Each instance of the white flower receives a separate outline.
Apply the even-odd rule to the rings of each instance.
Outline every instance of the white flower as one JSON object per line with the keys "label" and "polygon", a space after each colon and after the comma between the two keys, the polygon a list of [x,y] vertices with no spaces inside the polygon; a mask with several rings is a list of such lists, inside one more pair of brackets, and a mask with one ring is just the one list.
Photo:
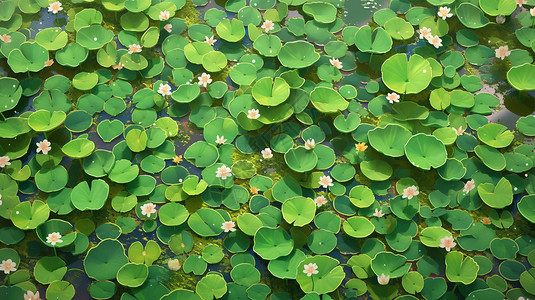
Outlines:
{"label": "white flower", "polygon": [[232,221],[227,221],[222,223],[221,229],[224,229],[224,232],[232,232],[236,231],[235,227],[235,223]]}
{"label": "white flower", "polygon": [[394,92],[392,93],[388,93],[386,98],[390,102],[388,103],[394,104],[396,101],[396,103],[399,102],[400,97],[401,96]]}
{"label": "white flower", "polygon": [[132,44],[128,46],[128,52],[129,54],[138,53],[142,51],[142,47],[140,45],[134,44]]}
{"label": "white flower", "polygon": [[181,267],[180,263],[178,259],[169,259],[168,262],[168,268],[173,271],[178,271]]}
{"label": "white flower", "polygon": [[406,198],[410,200],[411,199],[419,194],[419,192],[416,186],[413,185],[408,187],[403,190],[403,194],[402,198]]}
{"label": "white flower", "polygon": [[308,277],[310,277],[315,274],[317,274],[319,273],[317,264],[315,263],[310,263],[306,265],[304,265],[304,268],[303,273],[307,274]]}
{"label": "white flower", "polygon": [[387,285],[389,282],[390,278],[389,274],[387,277],[383,272],[381,275],[377,277],[377,280],[380,285]]}
{"label": "white flower", "polygon": [[453,248],[457,245],[456,244],[452,236],[448,236],[450,237],[445,237],[439,240],[441,241],[440,248],[445,248],[448,252]]}
{"label": "white flower", "polygon": [[248,117],[250,119],[258,119],[260,116],[259,110],[257,109],[252,109],[248,110],[247,118]]}
{"label": "white flower", "polygon": [[496,16],[496,23],[499,24],[504,24],[506,20],[506,19],[503,15],[500,15]]}
{"label": "white flower", "polygon": [[462,135],[465,131],[466,130],[461,127],[463,126],[461,126],[457,129],[453,127],[451,128],[455,131],[457,135],[458,136]]}
{"label": "white flower", "polygon": [[533,8],[531,8],[530,11],[531,16],[535,17],[535,7]]}
{"label": "white flower", "polygon": [[319,182],[320,186],[321,184],[323,188],[326,188],[330,186],[334,186],[333,181],[330,176],[325,176],[320,177]]}
{"label": "white flower", "polygon": [[36,291],[35,295],[32,291],[28,290],[26,294],[24,294],[24,300],[43,300],[40,297],[39,291]]}
{"label": "white flower", "polygon": [[466,182],[464,186],[463,191],[464,193],[468,193],[469,192],[475,188],[475,182],[472,178],[472,180]]}
{"label": "white flower", "polygon": [[314,199],[314,201],[317,207],[321,207],[323,205],[327,204],[328,200],[327,202],[326,198],[322,195],[319,196]]}
{"label": "white flower", "polygon": [[156,214],[157,210],[156,209],[156,204],[150,203],[146,203],[140,207],[142,216],[143,215],[146,215],[149,219],[151,215],[152,214]]}
{"label": "white flower", "polygon": [[507,45],[505,46],[501,46],[497,49],[495,50],[496,54],[496,58],[499,58],[503,60],[504,58],[509,56],[512,53],[510,52],[508,47]]}
{"label": "white flower", "polygon": [[225,136],[216,136],[216,140],[215,142],[220,145],[225,143],[228,140],[223,137]]}
{"label": "white flower", "polygon": [[45,139],[41,141],[36,143],[37,148],[36,151],[37,153],[41,152],[46,155],[51,149],[51,143],[46,139]]}
{"label": "white flower", "polygon": [[11,159],[7,156],[1,156],[0,159],[0,167],[3,168],[6,166],[7,166],[11,165],[10,160]]}
{"label": "white flower", "polygon": [[338,69],[342,69],[343,67],[342,63],[337,59],[335,58],[331,59],[329,59],[330,62],[332,66],[336,67]]}
{"label": "white flower", "polygon": [[166,24],[163,28],[169,33],[173,32],[172,31],[172,24]]}
{"label": "white flower", "polygon": [[205,38],[205,42],[212,46],[217,42],[217,39],[214,38],[214,36],[208,37],[207,35]]}
{"label": "white flower", "polygon": [[158,91],[158,93],[162,95],[163,96],[168,96],[172,94],[171,92],[171,88],[169,84],[164,84],[160,83]]}
{"label": "white flower", "polygon": [[[0,205],[2,205],[3,201],[2,203],[2,200],[0,200]],[[0,199],[2,198],[2,195],[0,193]]]}
{"label": "white flower", "polygon": [[166,10],[164,11],[160,11],[159,17],[160,21],[165,21],[169,19],[170,17],[170,12]]}
{"label": "white flower", "polygon": [[261,27],[261,28],[265,30],[266,33],[270,32],[269,31],[274,29],[274,24],[273,22],[269,20],[265,20],[265,21]]}
{"label": "white flower", "polygon": [[381,209],[378,209],[376,208],[374,213],[373,216],[380,218],[384,216],[386,214],[382,213]]}
{"label": "white flower", "polygon": [[444,20],[446,20],[446,18],[449,18],[453,16],[452,12],[451,14],[450,11],[451,9],[448,7],[440,7],[438,13],[436,14]]}
{"label": "white flower", "polygon": [[273,157],[273,154],[271,149],[270,148],[266,148],[263,150],[261,150],[261,153],[264,159],[269,159]]}
{"label": "white flower", "polygon": [[442,45],[442,40],[438,35],[432,36],[434,35],[431,35],[427,37],[427,41],[431,44],[436,48],[440,48]]}
{"label": "white flower", "polygon": [[2,262],[0,265],[0,271],[4,271],[5,274],[9,274],[10,272],[14,272],[17,270],[16,267],[16,263],[11,260],[12,259],[8,259],[6,260],[2,260]]}
{"label": "white flower", "polygon": [[59,232],[53,232],[47,235],[46,242],[54,246],[63,242],[63,240],[61,240],[62,236]]}
{"label": "white flower", "polygon": [[304,144],[306,150],[310,150],[314,148],[315,148],[315,140],[313,139],[309,139],[305,142],[305,146]]}
{"label": "white flower", "polygon": [[51,3],[50,3],[48,8],[48,12],[52,12],[53,14],[57,14],[58,12],[63,10],[62,4],[58,1],[55,2]]}
{"label": "white flower", "polygon": [[198,81],[199,86],[202,86],[206,88],[208,84],[210,84],[212,81],[210,74],[204,73],[203,72],[199,78],[198,76],[199,83]]}
{"label": "white flower", "polygon": [[224,165],[221,165],[223,166],[217,168],[216,175],[216,177],[223,179],[221,180],[226,180],[228,176],[229,177],[232,176],[230,168]]}
{"label": "white flower", "polygon": [[524,5],[522,4],[527,4],[526,0],[516,0],[518,6],[521,7]]}
{"label": "white flower", "polygon": [[431,34],[431,29],[430,29],[426,27],[423,27],[418,31],[420,35],[420,39],[425,39],[423,38],[427,39]]}

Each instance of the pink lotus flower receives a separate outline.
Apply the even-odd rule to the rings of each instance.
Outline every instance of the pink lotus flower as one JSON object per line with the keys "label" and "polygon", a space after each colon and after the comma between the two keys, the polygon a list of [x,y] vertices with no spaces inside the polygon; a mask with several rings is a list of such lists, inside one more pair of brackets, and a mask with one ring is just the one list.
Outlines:
{"label": "pink lotus flower", "polygon": [[232,221],[227,221],[222,223],[221,229],[224,229],[224,232],[232,232],[236,231],[235,227],[235,223]]}
{"label": "pink lotus flower", "polygon": [[418,31],[420,35],[419,38],[421,39],[425,39],[423,38],[427,39],[430,35],[431,37],[431,29],[430,29],[426,27],[423,27]]}
{"label": "pink lotus flower", "polygon": [[258,119],[260,116],[259,110],[257,109],[252,109],[248,110],[247,118],[248,117],[250,119]]}
{"label": "pink lotus flower", "polygon": [[128,53],[131,54],[136,53],[140,53],[142,51],[142,47],[140,45],[134,44],[132,44],[128,46]]}
{"label": "pink lotus flower", "polygon": [[466,130],[461,127],[463,126],[461,126],[457,129],[453,127],[451,128],[455,131],[457,135],[458,136],[462,135],[465,131]]}
{"label": "pink lotus flower", "polygon": [[275,28],[274,24],[275,23],[269,20],[265,20],[262,26],[260,27],[265,30],[266,34],[267,33]]}
{"label": "pink lotus flower", "polygon": [[438,13],[436,14],[444,20],[446,20],[446,18],[449,18],[453,16],[453,14],[449,12],[452,10],[448,7],[440,7]]}
{"label": "pink lotus flower", "polygon": [[440,248],[445,248],[448,252],[453,248],[457,245],[456,244],[452,236],[448,236],[450,237],[445,237],[439,240],[441,241]]}
{"label": "pink lotus flower", "polygon": [[399,102],[400,96],[401,95],[397,95],[399,94],[392,92],[394,93],[388,93],[386,99],[390,102],[388,103],[393,104]]}
{"label": "pink lotus flower", "polygon": [[342,69],[343,67],[342,63],[337,59],[335,58],[331,59],[329,59],[330,62],[332,66],[336,67],[338,69]]}
{"label": "pink lotus flower", "polygon": [[321,177],[320,176],[319,183],[323,188],[327,188],[334,185],[333,182],[333,181],[330,176],[325,176],[325,175]]}
{"label": "pink lotus flower", "polygon": [[314,199],[314,201],[317,207],[320,207],[328,203],[328,202],[324,196],[322,195],[319,196]]}
{"label": "pink lotus flower", "polygon": [[495,50],[496,54],[496,58],[500,58],[502,60],[506,57],[508,57],[511,53],[507,45],[505,46],[501,46],[497,49]]}
{"label": "pink lotus flower", "polygon": [[442,39],[437,35],[433,36],[431,35],[427,37],[427,41],[431,44],[436,48],[440,48],[442,45]]}
{"label": "pink lotus flower", "polygon": [[386,277],[384,273],[381,274],[381,275],[377,277],[377,280],[380,285],[387,285],[389,283],[390,277],[388,274]]}
{"label": "pink lotus flower", "polygon": [[216,177],[223,179],[221,180],[225,180],[229,177],[232,176],[230,168],[224,165],[221,165],[223,166],[217,168],[216,175]]}
{"label": "pink lotus flower", "polygon": [[59,232],[53,232],[47,235],[46,242],[54,246],[63,242],[63,240],[61,240],[62,236]]}
{"label": "pink lotus flower", "polygon": [[203,72],[199,78],[198,76],[199,83],[198,81],[199,86],[202,86],[206,88],[208,84],[210,84],[212,81],[210,74],[204,73]]}
{"label": "pink lotus flower", "polygon": [[160,83],[158,91],[158,93],[162,95],[163,96],[168,96],[172,94],[171,92],[171,88],[169,84],[164,84]]}
{"label": "pink lotus flower", "polygon": [[4,42],[5,43],[10,43],[11,41],[11,36],[6,34],[4,34],[0,36],[0,40]]}
{"label": "pink lotus flower", "polygon": [[463,191],[464,193],[468,193],[475,188],[475,182],[472,178],[472,180],[467,181],[464,186]]}
{"label": "pink lotus flower", "polygon": [[57,14],[58,12],[63,10],[62,4],[58,1],[51,3],[48,8],[48,12],[52,12],[53,14]]}
{"label": "pink lotus flower", "polygon": [[35,295],[32,291],[28,290],[26,294],[24,294],[24,300],[43,300],[40,297],[39,291],[36,291]]}
{"label": "pink lotus flower", "polygon": [[4,271],[5,274],[9,274],[10,272],[14,272],[17,270],[16,267],[16,263],[11,260],[12,259],[8,259],[6,260],[2,260],[2,262],[0,265],[0,271]]}
{"label": "pink lotus flower", "polygon": [[41,152],[46,155],[52,148],[51,149],[51,144],[47,139],[43,139],[45,140],[36,143],[37,148],[36,151],[37,153]]}
{"label": "pink lotus flower", "polygon": [[306,150],[310,150],[314,148],[315,148],[315,140],[313,139],[308,139],[305,143],[304,147],[305,147]]}
{"label": "pink lotus flower", "polygon": [[7,166],[11,165],[10,160],[11,159],[7,156],[1,156],[0,159],[0,167],[3,168],[6,166]]}
{"label": "pink lotus flower", "polygon": [[212,46],[218,41],[213,37],[215,36],[211,36],[210,39],[207,35],[205,38],[205,42]]}
{"label": "pink lotus flower", "polygon": [[373,216],[380,218],[384,216],[386,214],[382,213],[382,211],[381,210],[376,208],[374,213]]}
{"label": "pink lotus flower", "polygon": [[216,136],[216,143],[220,145],[225,143],[228,140],[223,137],[225,136]]}
{"label": "pink lotus flower", "polygon": [[172,31],[172,24],[166,24],[163,28],[169,33],[173,32]]}
{"label": "pink lotus flower", "polygon": [[157,210],[156,209],[156,205],[152,203],[146,203],[140,207],[141,211],[141,214],[148,217],[149,219],[152,214],[156,214]]}
{"label": "pink lotus flower", "polygon": [[402,198],[406,198],[410,200],[411,199],[419,194],[419,192],[416,186],[413,185],[408,187],[403,190]]}
{"label": "pink lotus flower", "polygon": [[266,148],[262,150],[261,149],[261,153],[264,159],[271,159],[273,156],[272,150],[270,148]]}
{"label": "pink lotus flower", "polygon": [[165,11],[161,11],[159,15],[160,22],[161,21],[165,21],[169,19],[170,17],[170,12],[166,10]]}
{"label": "pink lotus flower", "polygon": [[312,277],[311,276],[319,273],[317,264],[315,263],[310,263],[306,265],[304,265],[304,268],[303,273],[307,274],[308,277]]}

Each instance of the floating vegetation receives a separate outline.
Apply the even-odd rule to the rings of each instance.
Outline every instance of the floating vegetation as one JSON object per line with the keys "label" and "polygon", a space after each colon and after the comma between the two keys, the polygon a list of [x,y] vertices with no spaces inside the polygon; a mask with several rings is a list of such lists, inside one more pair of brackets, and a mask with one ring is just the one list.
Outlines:
{"label": "floating vegetation", "polygon": [[7,0],[0,2],[0,171],[0,268],[3,272],[0,299],[158,299],[165,300],[256,299],[529,299],[535,297],[535,192],[534,97],[535,2],[531,0],[428,0],[424,1],[322,0],[125,0],[69,1]]}

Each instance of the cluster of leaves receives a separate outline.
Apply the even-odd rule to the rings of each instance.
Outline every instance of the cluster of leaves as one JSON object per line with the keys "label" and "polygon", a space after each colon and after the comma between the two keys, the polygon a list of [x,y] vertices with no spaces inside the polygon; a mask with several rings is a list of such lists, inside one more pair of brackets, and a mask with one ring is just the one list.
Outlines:
{"label": "cluster of leaves", "polygon": [[[9,0],[0,2],[0,62],[9,76],[0,78],[0,214],[2,218],[0,260],[5,275],[0,298],[20,300],[45,286],[47,299],[71,299],[76,295],[71,257],[83,258],[83,274],[93,280],[87,291],[95,299],[184,299],[353,299],[366,294],[375,299],[436,299],[466,297],[472,299],[518,299],[535,295],[535,243],[530,235],[535,219],[535,147],[524,140],[535,135],[535,116],[520,117],[514,131],[488,119],[500,102],[496,96],[481,89],[486,85],[506,91],[525,116],[532,112],[535,75],[532,55],[535,48],[535,0],[391,0],[390,7],[376,12],[368,26],[345,26],[340,16],[346,2],[342,0],[226,0],[224,7],[204,9],[209,0],[128,0],[70,1],[62,12],[59,5],[42,0]],[[34,35],[24,20],[39,12],[48,18],[67,17],[66,26],[45,28]],[[183,117],[203,133],[189,142],[180,122]],[[177,274],[192,279],[193,285],[177,279]],[[144,245],[135,238],[154,237]],[[288,281],[282,289],[275,282],[279,279]],[[229,257],[231,272],[222,269]],[[28,265],[37,259],[32,276]],[[199,20],[194,5],[205,14]],[[189,143],[184,152],[179,145]]]}

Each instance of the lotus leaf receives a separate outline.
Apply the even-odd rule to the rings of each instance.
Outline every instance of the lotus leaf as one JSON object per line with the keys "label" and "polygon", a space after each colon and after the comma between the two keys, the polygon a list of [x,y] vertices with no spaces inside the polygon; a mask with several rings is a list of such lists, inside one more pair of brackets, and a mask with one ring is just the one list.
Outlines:
{"label": "lotus leaf", "polygon": [[315,49],[313,45],[307,42],[303,41],[287,42],[281,49],[278,55],[278,58],[282,65],[288,68],[296,68],[298,69],[305,68],[313,64],[320,59],[320,55],[313,50]]}
{"label": "lotus leaf", "polygon": [[266,106],[276,106],[286,101],[290,95],[290,88],[284,79],[278,77],[273,80],[271,78],[265,77],[257,81],[253,87],[252,94],[255,100],[260,104]]}
{"label": "lotus leaf", "polygon": [[457,251],[453,251],[448,253],[445,258],[446,270],[446,275],[448,279],[453,282],[460,282],[467,285],[475,281],[478,273],[479,267],[475,260],[469,256],[465,258],[463,254]]}
{"label": "lotus leaf", "polygon": [[283,203],[281,208],[284,219],[290,224],[294,224],[294,226],[301,227],[311,222],[315,215],[316,209],[316,205],[312,199],[303,197],[295,197],[287,200]]}
{"label": "lotus leaf", "polygon": [[378,127],[373,130],[368,131],[368,138],[370,145],[378,151],[388,156],[395,157],[399,157],[405,154],[404,146],[411,137],[412,136],[410,132],[402,126],[394,124],[389,124],[383,128]]}
{"label": "lotus leaf", "polygon": [[79,210],[98,210],[102,208],[106,202],[108,197],[109,189],[109,185],[104,181],[100,179],[91,182],[91,189],[86,181],[80,183],[73,188],[71,195],[71,200],[74,206]]}
{"label": "lotus leaf", "polygon": [[505,178],[501,178],[495,186],[491,183],[483,183],[477,186],[478,193],[484,203],[491,207],[496,208],[503,208],[511,204],[513,200],[513,192],[511,183]]}
{"label": "lotus leaf", "polygon": [[427,87],[431,81],[432,75],[432,71],[428,61],[418,55],[412,55],[407,61],[407,56],[404,54],[396,54],[385,61],[382,66],[381,69],[383,80],[386,86],[399,93],[410,94],[419,93]]}
{"label": "lotus leaf", "polygon": [[478,136],[481,141],[490,146],[496,148],[500,148],[507,147],[512,141],[514,137],[512,133],[505,126],[498,124],[493,123],[489,123],[478,128]]}
{"label": "lotus leaf", "polygon": [[256,253],[264,259],[269,260],[273,260],[290,254],[294,247],[294,241],[290,237],[286,231],[280,227],[275,228],[263,227],[256,231],[254,238],[254,245],[253,249],[255,253]]}
{"label": "lotus leaf", "polygon": [[140,286],[144,283],[148,276],[149,271],[147,266],[145,264],[127,263],[120,268],[117,273],[117,280],[121,285],[129,287],[136,287]]}
{"label": "lotus leaf", "polygon": [[94,50],[98,49],[102,47],[111,41],[113,37],[113,32],[105,29],[100,25],[92,25],[81,28],[77,31],[76,36],[76,42],[90,50]]}
{"label": "lotus leaf", "polygon": [[489,23],[489,20],[485,17],[483,13],[476,5],[469,3],[463,3],[457,7],[455,12],[457,16],[463,25],[467,27],[472,29],[476,29],[484,27]]}
{"label": "lotus leaf", "polygon": [[43,47],[37,43],[31,42],[25,42],[20,45],[20,47],[12,50],[9,54],[8,59],[8,63],[14,73],[36,72],[40,71],[45,67],[45,63],[49,58],[48,54],[48,50]]}
{"label": "lotus leaf", "polygon": [[533,78],[535,71],[535,65],[527,63],[529,64],[522,64],[524,65],[514,67],[509,70],[507,74],[507,79],[510,84],[516,89],[522,91],[535,89],[533,82],[530,78]]}
{"label": "lotus leaf", "polygon": [[433,136],[426,135],[422,133],[414,135],[409,139],[405,145],[405,153],[410,162],[417,167],[426,170],[430,170],[430,167],[437,168],[446,163],[447,157],[446,150],[442,142]]}
{"label": "lotus leaf", "polygon": [[235,42],[239,41],[243,39],[245,35],[245,31],[243,22],[238,19],[233,19],[231,20],[227,19],[223,19],[216,27],[216,31],[221,38],[229,42]]}

